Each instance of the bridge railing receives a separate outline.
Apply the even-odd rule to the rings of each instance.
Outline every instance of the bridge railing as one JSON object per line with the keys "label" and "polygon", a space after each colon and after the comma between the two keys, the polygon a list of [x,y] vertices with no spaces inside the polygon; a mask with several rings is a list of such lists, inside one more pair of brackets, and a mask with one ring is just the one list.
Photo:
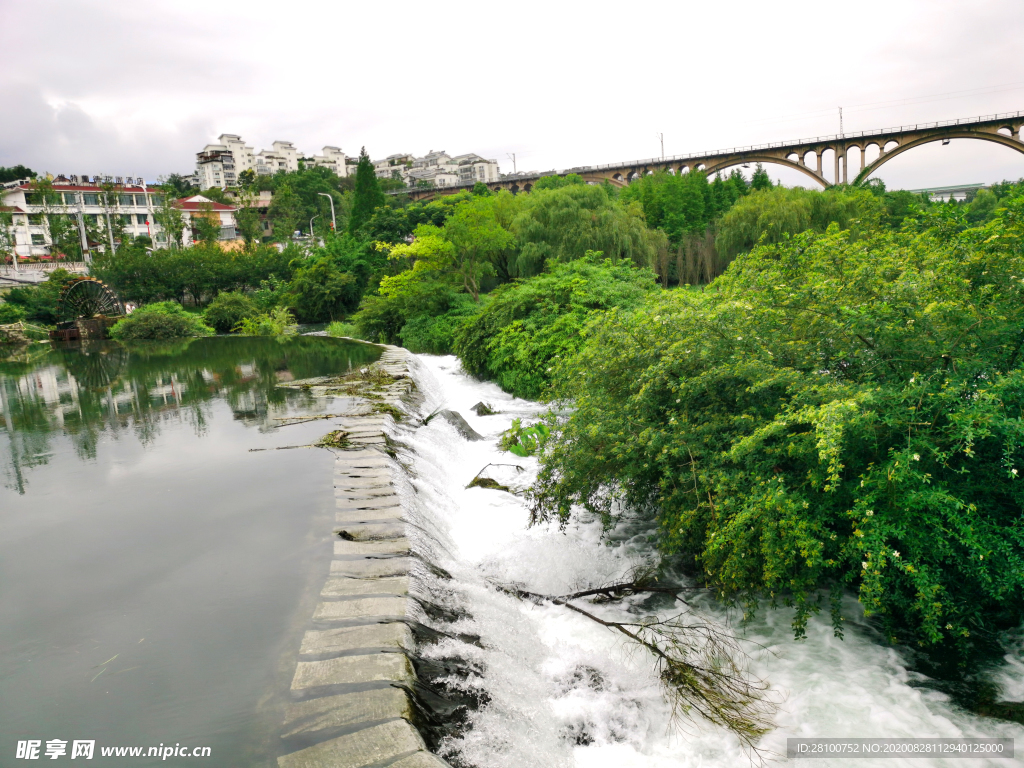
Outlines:
{"label": "bridge railing", "polygon": [[[714,157],[815,144],[826,143],[861,138],[875,138],[880,139],[910,131],[930,130],[938,128],[974,125],[996,121],[1023,118],[1024,112],[1001,113],[951,120],[821,136],[809,138],[721,149],[695,154],[688,154],[578,167],[527,174],[510,174],[501,178],[500,182],[526,181],[548,175],[564,175],[570,173],[584,173],[609,169],[680,162],[692,162]],[[451,189],[472,188],[473,184],[448,186],[440,189]],[[415,190],[411,188],[407,190],[396,190],[390,194],[400,194]]]}

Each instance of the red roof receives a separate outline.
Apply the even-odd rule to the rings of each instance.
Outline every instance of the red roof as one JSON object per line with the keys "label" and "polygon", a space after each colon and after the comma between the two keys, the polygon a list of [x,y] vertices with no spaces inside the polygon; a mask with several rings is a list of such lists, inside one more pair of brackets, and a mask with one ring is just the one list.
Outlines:
{"label": "red roof", "polygon": [[16,206],[6,206],[0,205],[0,212],[26,213],[27,212]]}
{"label": "red roof", "polygon": [[174,202],[174,207],[186,211],[202,211],[206,210],[219,211],[236,211],[237,207],[226,205],[205,199],[196,201],[196,197],[202,196],[192,196],[194,197],[180,199]]}
{"label": "red roof", "polygon": [[[91,184],[87,185],[61,184],[63,183],[51,182],[55,191],[74,191],[97,192],[103,191],[100,186]],[[122,185],[117,185],[113,187],[115,192],[128,192],[142,193],[142,187],[131,185],[126,187]],[[18,189],[31,191],[37,186],[33,183],[19,185]],[[147,185],[145,191],[158,194],[162,192],[160,188]]]}

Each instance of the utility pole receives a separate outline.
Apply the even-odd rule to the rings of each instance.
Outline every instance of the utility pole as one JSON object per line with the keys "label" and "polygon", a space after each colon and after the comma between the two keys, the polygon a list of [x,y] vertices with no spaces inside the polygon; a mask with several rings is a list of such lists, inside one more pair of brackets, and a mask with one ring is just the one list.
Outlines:
{"label": "utility pole", "polygon": [[661,158],[663,161],[665,157],[664,150],[664,138],[663,133],[660,132],[655,135],[659,138],[661,147]]}
{"label": "utility pole", "polygon": [[512,154],[507,153],[507,157],[508,157],[512,160],[514,168],[514,174],[517,174],[516,158],[516,154],[514,153],[510,153]]}
{"label": "utility pole", "polygon": [[843,112],[842,107],[838,107],[839,114],[840,130],[840,138],[844,138],[843,117]]}
{"label": "utility pole", "polygon": [[327,193],[318,193],[318,195],[327,197],[330,203],[332,218],[332,230],[335,234],[337,233],[335,213],[335,207],[334,209],[333,199],[331,195]]}

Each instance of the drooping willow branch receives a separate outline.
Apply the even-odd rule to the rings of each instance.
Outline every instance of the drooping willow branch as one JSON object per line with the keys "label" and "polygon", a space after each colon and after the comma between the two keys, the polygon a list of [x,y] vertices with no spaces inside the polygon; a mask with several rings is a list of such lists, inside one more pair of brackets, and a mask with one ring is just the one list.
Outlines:
{"label": "drooping willow branch", "polygon": [[638,572],[633,580],[560,596],[540,594],[504,585],[495,585],[503,592],[537,603],[548,603],[564,607],[626,637],[654,657],[659,677],[672,703],[674,717],[696,713],[710,722],[729,729],[754,753],[761,756],[755,742],[774,727],[773,717],[779,706],[770,697],[767,682],[748,676],[741,661],[747,658],[737,639],[723,628],[704,620],[688,621],[685,612],[668,619],[636,622],[622,622],[606,620],[572,603],[584,597],[600,597],[606,601],[642,593],[672,594],[678,598],[683,589],[655,584],[649,572]]}

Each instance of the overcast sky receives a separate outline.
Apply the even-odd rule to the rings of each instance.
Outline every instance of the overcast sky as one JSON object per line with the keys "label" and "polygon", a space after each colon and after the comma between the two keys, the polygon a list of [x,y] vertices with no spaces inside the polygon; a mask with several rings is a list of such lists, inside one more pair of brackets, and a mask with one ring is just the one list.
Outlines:
{"label": "overcast sky", "polygon": [[[511,171],[514,152],[519,170],[542,170],[657,156],[660,132],[668,155],[839,132],[837,106],[844,106],[846,131],[1024,110],[1024,2],[1020,0],[861,0],[855,3],[785,0],[580,2],[522,0],[516,3],[425,2],[206,0],[0,0],[0,165],[25,164],[38,171],[157,176],[194,170],[195,153],[223,132],[238,133],[258,150],[281,138],[311,154],[330,144],[356,155],[363,145],[374,159],[398,152],[474,152],[499,161],[503,172]],[[878,174],[891,186],[907,188],[1024,178],[1024,155],[988,142],[958,141],[908,152],[885,165]],[[793,171],[770,169],[788,183],[809,183]]]}

